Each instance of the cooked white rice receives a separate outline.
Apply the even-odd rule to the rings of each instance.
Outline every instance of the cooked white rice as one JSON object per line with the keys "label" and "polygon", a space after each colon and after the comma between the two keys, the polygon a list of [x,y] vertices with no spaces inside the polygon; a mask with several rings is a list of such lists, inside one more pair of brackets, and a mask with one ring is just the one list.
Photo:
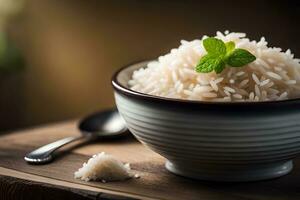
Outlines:
{"label": "cooked white rice", "polygon": [[103,152],[96,155],[89,159],[87,163],[84,163],[82,167],[78,171],[74,173],[75,177],[75,178],[80,179],[85,181],[98,180],[103,181],[101,182],[114,181],[119,181],[127,179],[133,176],[130,173],[130,166],[128,163],[124,165],[124,164],[113,157],[113,156],[105,154],[104,152]]}
{"label": "cooked white rice", "polygon": [[206,51],[202,45],[202,40],[208,37],[204,36],[201,40],[186,41],[182,40],[180,46],[176,49],[172,49],[168,54],[159,57],[157,61],[149,63],[147,67],[134,71],[132,78],[129,82],[129,87],[133,90],[153,95],[171,98],[206,101],[258,101],[281,100],[292,98],[296,98],[300,96],[300,59],[295,59],[289,48],[285,53],[279,48],[268,47],[264,36],[258,42],[249,40],[244,33],[230,33],[226,30],[224,34],[218,31],[215,37],[220,39],[225,42],[234,41],[237,48],[241,48],[247,50],[256,56],[256,60],[242,67],[227,67],[219,75],[214,72],[208,73],[198,73],[194,70],[201,57],[205,55]]}

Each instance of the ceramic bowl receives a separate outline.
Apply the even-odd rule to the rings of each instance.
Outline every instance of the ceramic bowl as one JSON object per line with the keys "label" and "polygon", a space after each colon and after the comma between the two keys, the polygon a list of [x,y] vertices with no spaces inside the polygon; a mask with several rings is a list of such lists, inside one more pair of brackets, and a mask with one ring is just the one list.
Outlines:
{"label": "ceramic bowl", "polygon": [[279,177],[288,173],[292,170],[293,164],[292,160],[300,151],[300,99],[266,102],[203,102],[160,97],[137,92],[129,89],[127,84],[134,70],[147,66],[148,61],[133,64],[125,67],[115,73],[112,80],[117,108],[125,120],[129,129],[137,139],[154,151],[166,158],[166,168],[175,174],[196,179],[219,181],[254,181]]}

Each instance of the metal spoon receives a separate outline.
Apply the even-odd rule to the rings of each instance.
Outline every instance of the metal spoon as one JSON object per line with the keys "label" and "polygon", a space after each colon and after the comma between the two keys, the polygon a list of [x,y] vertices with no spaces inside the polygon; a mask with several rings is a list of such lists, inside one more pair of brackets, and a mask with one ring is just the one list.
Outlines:
{"label": "metal spoon", "polygon": [[46,145],[39,148],[27,154],[24,158],[27,162],[34,164],[43,164],[52,161],[54,157],[53,154],[56,150],[69,143],[82,139],[86,139],[85,141],[93,140],[101,137],[117,137],[122,135],[127,132],[127,128],[124,121],[119,114],[117,110],[109,110],[97,113],[96,113],[86,117],[79,123],[78,127],[81,132],[81,136],[68,137]]}

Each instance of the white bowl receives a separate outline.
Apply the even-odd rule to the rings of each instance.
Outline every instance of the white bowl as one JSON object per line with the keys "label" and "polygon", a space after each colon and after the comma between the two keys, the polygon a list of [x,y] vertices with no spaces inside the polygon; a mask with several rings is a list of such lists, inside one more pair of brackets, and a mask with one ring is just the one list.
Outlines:
{"label": "white bowl", "polygon": [[112,82],[115,92],[115,97],[117,108],[125,120],[129,129],[137,139],[154,151],[167,158],[166,168],[173,173],[187,177],[198,179],[218,181],[253,181],[274,178],[287,174],[292,170],[293,164],[292,160],[300,151],[300,99],[266,102],[205,102],[166,98],[140,93],[129,89],[127,84],[134,70],[146,66],[148,62],[140,62],[123,68],[115,73]]}

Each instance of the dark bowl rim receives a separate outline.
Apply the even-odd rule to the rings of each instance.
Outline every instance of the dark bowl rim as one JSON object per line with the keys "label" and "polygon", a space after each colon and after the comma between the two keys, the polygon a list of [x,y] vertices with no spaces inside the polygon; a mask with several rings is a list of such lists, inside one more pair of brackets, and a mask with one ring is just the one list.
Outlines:
{"label": "dark bowl rim", "polygon": [[148,94],[132,90],[122,85],[117,79],[120,73],[124,70],[134,65],[155,60],[156,59],[147,59],[145,60],[141,60],[133,62],[130,63],[122,67],[115,72],[112,77],[111,82],[114,89],[122,94],[129,96],[132,96],[137,98],[142,99],[153,101],[157,101],[167,103],[174,103],[184,105],[190,104],[191,105],[202,105],[207,106],[212,105],[229,106],[227,105],[253,106],[257,105],[258,106],[271,106],[288,105],[295,104],[300,105],[300,98],[296,98],[283,100],[273,101],[269,101],[247,102],[223,102],[203,101],[189,100],[173,98],[162,97]]}

